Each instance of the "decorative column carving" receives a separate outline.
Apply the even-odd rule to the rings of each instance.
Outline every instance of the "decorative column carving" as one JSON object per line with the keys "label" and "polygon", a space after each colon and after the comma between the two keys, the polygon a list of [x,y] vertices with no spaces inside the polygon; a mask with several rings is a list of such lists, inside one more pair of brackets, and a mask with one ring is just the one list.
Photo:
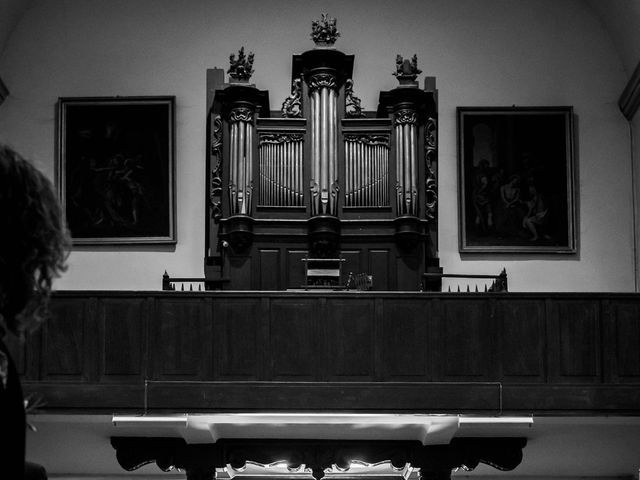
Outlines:
{"label": "decorative column carving", "polygon": [[[211,180],[211,191],[212,213],[221,226],[220,240],[226,240],[236,253],[245,249],[252,243],[253,232],[253,217],[254,156],[257,151],[257,140],[255,132],[255,122],[258,115],[269,117],[269,106],[268,93],[259,90],[248,82],[253,72],[254,53],[245,54],[242,47],[237,56],[230,55],[229,83],[223,84],[225,88],[215,91],[213,110],[211,140],[212,157],[219,161],[212,163]],[[223,182],[226,182],[226,196],[223,192]],[[224,148],[222,148],[223,131],[225,136]]]}
{"label": "decorative column carving", "polygon": [[338,137],[337,133],[338,127],[337,108],[338,86],[336,74],[332,72],[328,73],[323,71],[310,76],[308,81],[311,103],[311,142],[312,146],[311,157],[312,172],[311,183],[311,216],[322,215],[337,216],[337,202],[338,182],[337,167]]}
{"label": "decorative column carving", "polygon": [[437,220],[437,214],[438,189],[437,180],[437,123],[435,118],[429,116],[425,128],[425,136],[424,140],[425,148],[425,215],[428,220]]}
{"label": "decorative column carving", "polygon": [[417,112],[411,104],[401,104],[394,114],[394,124],[396,144],[396,180],[397,202],[396,207],[398,216],[417,216],[418,178],[418,154],[417,135],[418,127]]}
{"label": "decorative column carving", "polygon": [[344,54],[332,47],[339,35],[336,26],[336,20],[323,14],[321,19],[312,23],[312,39],[317,44],[315,48],[294,57],[294,79],[301,75],[306,83],[309,100],[310,143],[309,194],[310,213],[309,226],[309,238],[311,254],[315,256],[333,256],[338,249],[340,233],[340,221],[338,217],[338,207],[340,184],[338,176],[338,122],[339,112],[338,99],[344,92],[345,82],[352,76],[353,66],[353,56]]}
{"label": "decorative column carving", "polygon": [[217,114],[212,114],[211,121],[211,140],[210,151],[211,157],[210,170],[210,206],[212,219],[217,222],[222,216],[221,198],[222,196],[222,152],[223,130],[223,124],[221,116]]}
{"label": "decorative column carving", "polygon": [[[437,186],[435,182],[435,172],[432,168],[436,156],[435,133],[436,108],[433,93],[418,88],[417,75],[422,71],[418,69],[416,54],[409,60],[397,54],[396,61],[396,70],[393,74],[401,84],[396,89],[381,93],[378,115],[386,114],[392,116],[394,128],[396,177],[396,238],[399,246],[407,250],[413,250],[419,243],[420,236],[426,236],[424,220],[420,218],[433,219],[437,197]],[[424,194],[426,198],[420,199],[422,181],[426,182]],[[423,181],[419,172],[424,168],[424,173]],[[424,152],[420,147],[423,141],[424,141]]]}

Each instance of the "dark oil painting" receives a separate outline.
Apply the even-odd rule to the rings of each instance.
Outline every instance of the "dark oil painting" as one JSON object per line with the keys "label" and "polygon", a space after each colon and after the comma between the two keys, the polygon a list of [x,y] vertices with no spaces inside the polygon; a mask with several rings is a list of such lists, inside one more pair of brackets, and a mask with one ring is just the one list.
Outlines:
{"label": "dark oil painting", "polygon": [[575,253],[573,146],[572,107],[502,108],[472,107],[458,107],[459,190],[460,194],[460,251],[471,253],[507,252],[518,253]]}
{"label": "dark oil painting", "polygon": [[60,98],[59,103],[59,158],[58,181],[67,221],[75,244],[170,243],[175,243],[173,170],[174,166],[174,97],[102,97],[96,98]]}

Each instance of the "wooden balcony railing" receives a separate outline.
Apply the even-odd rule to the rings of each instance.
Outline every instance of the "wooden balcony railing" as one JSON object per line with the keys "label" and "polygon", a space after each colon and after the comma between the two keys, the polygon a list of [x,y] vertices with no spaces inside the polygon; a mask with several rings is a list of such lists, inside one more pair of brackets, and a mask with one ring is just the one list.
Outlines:
{"label": "wooden balcony railing", "polygon": [[425,293],[353,291],[333,292],[111,292],[95,291],[57,292],[52,299],[52,317],[20,347],[13,346],[27,394],[41,397],[49,410],[98,411],[336,411],[528,413],[596,414],[640,413],[640,296],[635,294],[559,293]]}

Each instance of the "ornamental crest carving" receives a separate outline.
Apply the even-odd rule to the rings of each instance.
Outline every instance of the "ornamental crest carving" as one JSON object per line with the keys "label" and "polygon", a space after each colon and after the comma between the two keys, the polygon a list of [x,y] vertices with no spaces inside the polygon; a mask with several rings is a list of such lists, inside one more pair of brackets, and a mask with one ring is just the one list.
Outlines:
{"label": "ornamental crest carving", "polygon": [[264,134],[260,135],[259,145],[268,144],[278,144],[296,142],[302,142],[303,138],[302,134],[277,133],[273,134]]}
{"label": "ornamental crest carving", "polygon": [[282,105],[282,109],[281,109],[283,118],[302,118],[302,78],[297,78],[292,81],[291,95],[285,99]]}
{"label": "ornamental crest carving", "polygon": [[242,122],[253,122],[253,112],[251,109],[244,107],[238,107],[231,110],[229,120],[231,123]]}
{"label": "ornamental crest carving", "polygon": [[415,111],[410,109],[401,109],[396,112],[394,118],[394,125],[415,124],[417,123],[417,115]]}
{"label": "ornamental crest carving", "polygon": [[238,57],[236,60],[235,54],[231,54],[229,59],[230,63],[230,66],[227,72],[232,79],[240,81],[248,81],[254,72],[253,67],[254,55],[251,51],[247,56],[244,51],[244,47],[241,47],[238,53]]}
{"label": "ornamental crest carving", "polygon": [[335,89],[337,86],[336,77],[333,75],[325,73],[320,73],[311,76],[308,82],[310,90],[315,90],[319,88],[330,88]]}
{"label": "ornamental crest carving", "polygon": [[417,54],[414,54],[411,60],[405,59],[399,54],[396,57],[396,71],[392,74],[402,83],[407,80],[413,82],[422,71],[418,69],[417,62]]}
{"label": "ornamental crest carving", "polygon": [[362,118],[366,116],[362,111],[361,103],[361,99],[357,97],[353,94],[353,79],[348,79],[345,83],[345,97],[346,107],[345,116],[348,118]]}
{"label": "ornamental crest carving", "polygon": [[336,26],[337,22],[336,18],[329,17],[327,13],[323,13],[320,20],[312,21],[312,30],[311,37],[316,45],[333,45],[341,34],[338,31]]}

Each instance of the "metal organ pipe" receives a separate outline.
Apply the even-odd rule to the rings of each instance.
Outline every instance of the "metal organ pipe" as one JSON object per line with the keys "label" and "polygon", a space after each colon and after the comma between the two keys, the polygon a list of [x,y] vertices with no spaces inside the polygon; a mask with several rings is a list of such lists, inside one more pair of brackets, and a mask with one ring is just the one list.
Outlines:
{"label": "metal organ pipe", "polygon": [[250,213],[252,196],[253,162],[253,126],[250,122],[244,123],[246,129],[245,140],[245,156],[243,186],[245,193],[242,212],[244,214]]}
{"label": "metal organ pipe", "polygon": [[329,178],[328,185],[332,199],[329,207],[331,215],[337,215],[337,197],[336,193],[338,177],[337,170],[338,137],[337,132],[337,93],[334,89],[329,89],[328,121],[329,125],[328,134],[328,142],[329,146],[328,153],[329,162],[328,171]]}
{"label": "metal organ pipe", "polygon": [[236,214],[236,193],[237,183],[236,174],[238,158],[237,157],[237,146],[238,126],[237,122],[231,124],[230,131],[230,167],[229,188],[230,200],[231,214]]}

